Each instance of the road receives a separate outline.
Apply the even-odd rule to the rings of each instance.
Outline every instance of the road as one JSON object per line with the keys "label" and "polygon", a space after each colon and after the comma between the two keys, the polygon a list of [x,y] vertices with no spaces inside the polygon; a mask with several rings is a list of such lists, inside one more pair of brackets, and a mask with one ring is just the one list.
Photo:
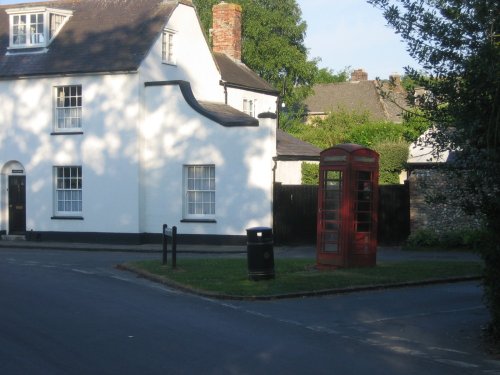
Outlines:
{"label": "road", "polygon": [[30,374],[221,374],[455,374],[500,374],[500,363],[487,355],[481,346],[480,329],[488,320],[488,313],[482,302],[482,291],[478,283],[461,283],[310,298],[258,302],[214,300],[182,293],[113,268],[115,264],[134,259],[155,258],[158,254],[138,254],[122,253],[8,249],[0,249],[0,375]]}

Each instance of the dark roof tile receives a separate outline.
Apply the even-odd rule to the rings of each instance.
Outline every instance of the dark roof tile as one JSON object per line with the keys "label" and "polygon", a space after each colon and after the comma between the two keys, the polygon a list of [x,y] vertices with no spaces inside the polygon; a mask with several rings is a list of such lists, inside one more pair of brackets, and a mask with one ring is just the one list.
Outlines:
{"label": "dark roof tile", "polygon": [[[376,81],[355,81],[349,82],[326,84],[319,84],[314,86],[314,93],[306,99],[305,103],[307,111],[312,115],[325,113],[339,110],[368,112],[370,116],[373,120],[384,120],[398,122],[402,122],[402,110],[399,105],[404,105],[404,93],[394,91],[391,96],[397,96],[397,105],[388,100],[383,99],[378,91],[377,85]],[[383,89],[387,89],[386,85]]]}
{"label": "dark roof tile", "polygon": [[321,150],[315,146],[311,144],[298,139],[278,128],[277,133],[277,156],[278,160],[301,160],[320,161],[320,154]]}
{"label": "dark roof tile", "polygon": [[278,96],[279,92],[276,89],[241,62],[236,62],[224,54],[222,53],[214,53],[215,59],[220,71],[223,82],[228,82],[229,86],[233,86]]}
{"label": "dark roof tile", "polygon": [[136,71],[149,51],[157,36],[178,4],[174,1],[144,0],[57,0],[48,2],[29,4],[31,6],[44,6],[72,11],[73,15],[60,31],[45,53],[6,54],[9,41],[9,18],[5,10],[10,8],[24,6],[28,4],[4,6],[0,6],[0,78],[12,78],[22,76],[61,74],[106,72],[111,71]]}

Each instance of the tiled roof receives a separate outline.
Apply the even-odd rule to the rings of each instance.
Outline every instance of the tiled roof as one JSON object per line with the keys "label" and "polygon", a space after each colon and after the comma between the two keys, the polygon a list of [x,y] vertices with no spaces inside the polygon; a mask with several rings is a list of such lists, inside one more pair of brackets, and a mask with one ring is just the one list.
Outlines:
{"label": "tiled roof", "polygon": [[395,122],[402,122],[402,111],[399,105],[405,106],[404,93],[399,91],[391,92],[391,96],[397,98],[397,105],[390,101],[382,98],[378,90],[376,81],[357,81],[327,84],[319,84],[314,86],[314,93],[306,99],[305,103],[307,112],[311,115],[322,114],[342,109],[347,111],[368,112],[373,120],[385,120]]}
{"label": "tiled roof", "polygon": [[299,160],[320,161],[320,154],[321,150],[315,146],[311,144],[298,139],[278,128],[277,133],[277,160]]}
{"label": "tiled roof", "polygon": [[232,86],[242,88],[274,95],[278,95],[280,93],[276,89],[241,62],[236,62],[224,54],[220,53],[213,53],[221,74],[222,81],[226,82],[228,86]]}
{"label": "tiled roof", "polygon": [[[145,0],[55,0],[57,1],[0,6],[0,78],[12,78],[22,76],[107,72],[120,71],[136,71],[177,5],[177,1]],[[72,11],[73,15],[60,31],[45,53],[12,54],[6,55],[9,39],[9,19],[5,9],[29,6],[41,6]]]}

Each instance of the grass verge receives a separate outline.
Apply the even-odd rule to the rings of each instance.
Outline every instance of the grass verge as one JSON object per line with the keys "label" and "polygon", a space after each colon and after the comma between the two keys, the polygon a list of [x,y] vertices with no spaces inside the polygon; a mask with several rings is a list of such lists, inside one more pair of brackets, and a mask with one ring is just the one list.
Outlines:
{"label": "grass verge", "polygon": [[481,263],[477,262],[447,261],[431,261],[381,262],[374,268],[362,268],[340,269],[332,271],[319,271],[314,268],[314,260],[308,259],[281,259],[275,263],[275,279],[269,280],[252,281],[248,279],[246,259],[231,259],[216,258],[212,259],[190,259],[182,260],[175,271],[168,266],[163,266],[160,261],[142,261],[127,263],[128,267],[158,276],[187,288],[199,291],[231,296],[251,297],[273,296],[285,294],[307,293],[333,289],[346,288],[378,286],[429,281],[429,280],[480,276],[482,269]]}

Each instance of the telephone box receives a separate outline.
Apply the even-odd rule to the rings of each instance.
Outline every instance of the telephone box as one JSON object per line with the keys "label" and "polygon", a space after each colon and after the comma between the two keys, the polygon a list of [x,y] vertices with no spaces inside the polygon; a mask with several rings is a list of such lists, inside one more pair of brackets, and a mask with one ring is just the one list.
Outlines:
{"label": "telephone box", "polygon": [[317,267],[321,269],[347,267],[367,267],[376,266],[378,189],[379,163],[379,155],[374,151],[362,146],[354,144],[341,144],[320,152],[320,168],[318,198],[317,227]]}

